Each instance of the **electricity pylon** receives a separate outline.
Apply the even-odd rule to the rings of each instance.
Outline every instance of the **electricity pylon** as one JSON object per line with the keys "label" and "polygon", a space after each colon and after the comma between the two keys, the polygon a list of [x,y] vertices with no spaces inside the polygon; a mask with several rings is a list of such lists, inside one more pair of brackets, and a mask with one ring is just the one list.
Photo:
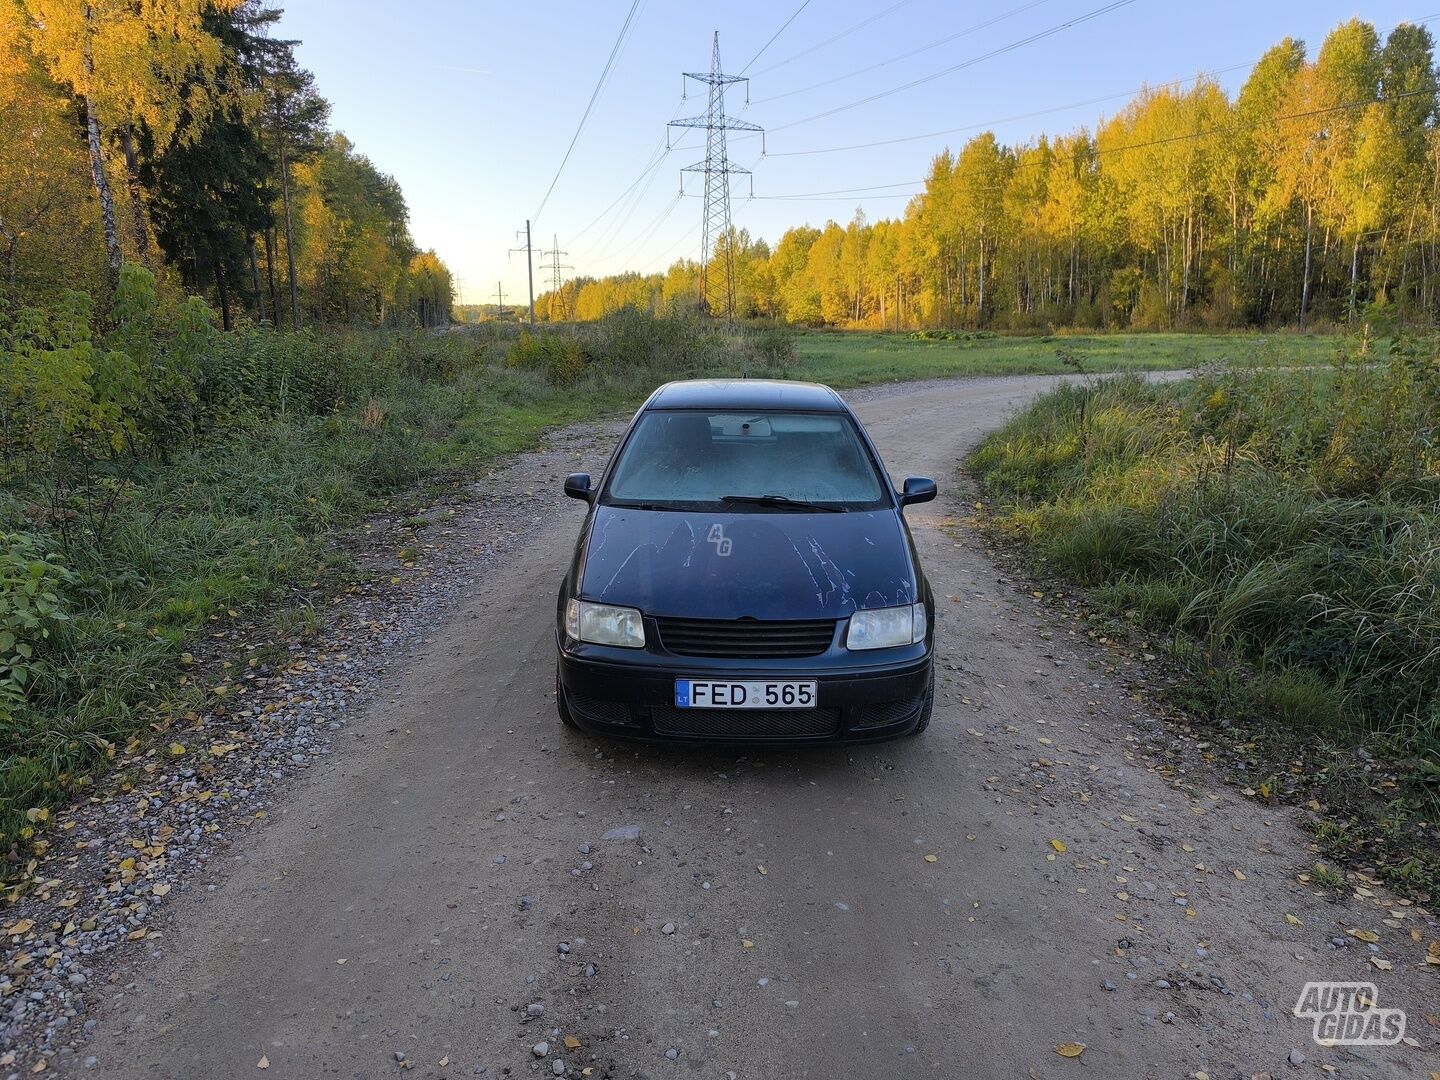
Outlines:
{"label": "electricity pylon", "polygon": [[569,253],[558,249],[558,236],[552,235],[553,249],[540,252],[542,258],[552,258],[549,268],[552,273],[552,304],[557,299],[561,306],[562,318],[569,319],[568,304],[562,290],[562,270],[568,269],[573,270],[574,266],[560,263],[560,257]]}
{"label": "electricity pylon", "polygon": [[727,318],[734,318],[735,276],[730,205],[729,178],[732,174],[750,175],[751,171],[728,160],[726,132],[733,130],[760,132],[764,152],[764,131],[759,125],[726,116],[724,104],[725,89],[733,83],[746,83],[748,101],[748,79],[742,76],[725,75],[722,71],[717,30],[713,36],[712,65],[709,72],[700,73],[686,72],[683,77],[708,85],[708,105],[705,115],[671,121],[667,128],[667,144],[671,127],[703,128],[706,132],[706,155],[704,161],[682,169],[681,190],[683,195],[683,172],[700,172],[704,174],[704,209],[702,219],[701,267],[699,284],[701,305],[708,309],[710,293],[709,262],[723,237],[724,241],[723,279],[723,297],[719,307]]}

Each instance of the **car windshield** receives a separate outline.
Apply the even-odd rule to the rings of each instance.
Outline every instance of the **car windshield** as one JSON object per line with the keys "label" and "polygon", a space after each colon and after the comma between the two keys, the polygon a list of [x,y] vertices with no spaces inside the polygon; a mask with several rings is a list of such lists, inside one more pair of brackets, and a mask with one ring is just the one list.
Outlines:
{"label": "car windshield", "polygon": [[840,413],[766,412],[712,412],[697,410],[652,410],[642,415],[613,469],[605,501],[612,504],[681,509],[733,506],[756,512],[789,512],[799,510],[867,510],[889,506],[888,495],[873,461],[850,418]]}

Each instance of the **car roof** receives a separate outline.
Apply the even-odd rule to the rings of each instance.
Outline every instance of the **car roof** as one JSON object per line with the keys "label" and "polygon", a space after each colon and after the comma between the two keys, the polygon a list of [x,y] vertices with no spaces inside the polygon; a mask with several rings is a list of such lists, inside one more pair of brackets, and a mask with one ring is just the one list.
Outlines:
{"label": "car roof", "polygon": [[670,382],[656,390],[647,404],[646,409],[761,409],[824,412],[848,412],[847,408],[835,391],[821,384],[761,379],[709,379]]}

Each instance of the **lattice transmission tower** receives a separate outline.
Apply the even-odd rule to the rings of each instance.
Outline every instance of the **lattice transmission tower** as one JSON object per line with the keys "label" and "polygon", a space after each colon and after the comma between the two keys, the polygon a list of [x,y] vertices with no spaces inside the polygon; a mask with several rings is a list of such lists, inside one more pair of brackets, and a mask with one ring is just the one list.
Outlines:
{"label": "lattice transmission tower", "polygon": [[667,145],[671,126],[706,130],[706,155],[704,160],[682,169],[681,191],[684,195],[683,172],[704,173],[704,199],[699,286],[701,306],[708,309],[712,283],[709,279],[709,262],[723,239],[723,280],[717,284],[724,289],[719,308],[728,319],[734,317],[735,275],[731,223],[729,177],[733,174],[750,175],[750,170],[732,163],[727,156],[727,132],[735,129],[761,133],[763,154],[764,129],[756,124],[727,116],[725,112],[725,90],[732,84],[745,82],[748,102],[748,79],[742,76],[725,75],[722,70],[717,30],[713,38],[711,70],[703,73],[684,72],[684,80],[694,80],[708,86],[708,106],[704,115],[671,121],[667,128]]}
{"label": "lattice transmission tower", "polygon": [[552,249],[540,253],[542,257],[552,260],[547,267],[552,273],[552,304],[558,301],[561,307],[562,318],[568,320],[570,316],[567,299],[562,290],[563,279],[562,270],[574,270],[573,266],[569,264],[563,264],[558,260],[569,253],[558,248],[558,236],[552,235]]}

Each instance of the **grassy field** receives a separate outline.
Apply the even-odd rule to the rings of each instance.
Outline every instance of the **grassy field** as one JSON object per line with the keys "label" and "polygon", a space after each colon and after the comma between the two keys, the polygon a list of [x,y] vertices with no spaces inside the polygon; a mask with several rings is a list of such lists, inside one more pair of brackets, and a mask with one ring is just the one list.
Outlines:
{"label": "grassy field", "polygon": [[1075,370],[1065,359],[1078,360],[1088,372],[1108,372],[1191,368],[1213,363],[1305,365],[1328,362],[1334,355],[1339,339],[1328,335],[1139,333],[1119,335],[990,336],[972,335],[955,340],[915,340],[904,334],[836,331],[804,333],[796,339],[797,363],[786,375],[846,387],[894,380],[966,375],[1043,374]]}
{"label": "grassy field", "polygon": [[1399,345],[1386,355],[1353,356],[1334,365],[1293,371],[1231,369],[1163,388],[1128,377],[1063,388],[1045,397],[984,442],[969,463],[998,506],[997,528],[1020,540],[1039,574],[1088,586],[1094,623],[1113,638],[1115,621],[1167,650],[1190,677],[1178,681],[1170,697],[1211,728],[1214,741],[1246,763],[1247,785],[1262,799],[1290,800],[1324,813],[1316,835],[1325,847],[1360,859],[1415,895],[1440,888],[1440,479],[1440,358],[1434,345]]}

